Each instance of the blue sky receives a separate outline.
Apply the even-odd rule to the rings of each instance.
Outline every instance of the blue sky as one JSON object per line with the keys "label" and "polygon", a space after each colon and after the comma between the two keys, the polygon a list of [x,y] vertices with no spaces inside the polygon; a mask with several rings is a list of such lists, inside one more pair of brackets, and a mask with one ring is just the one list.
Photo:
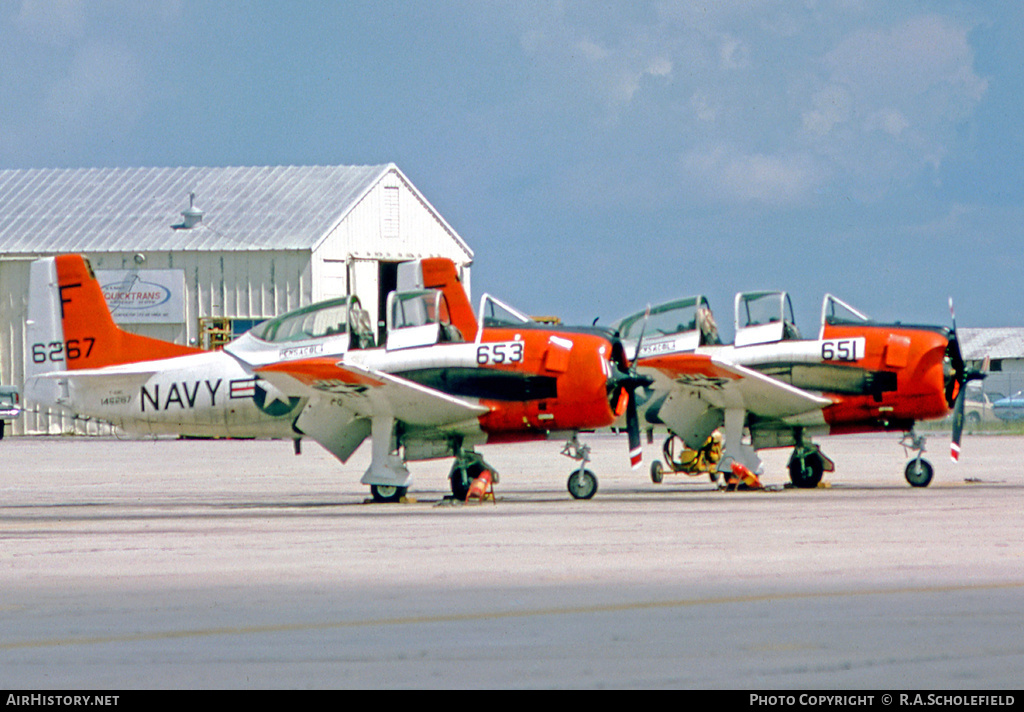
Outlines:
{"label": "blue sky", "polygon": [[699,293],[708,295],[724,332],[731,332],[732,296],[743,289],[789,290],[804,334],[815,334],[822,295],[829,291],[878,319],[948,324],[947,297],[955,298],[958,326],[1024,326],[1024,127],[1022,123],[1024,4],[1014,1],[761,0],[582,2],[503,2],[496,0],[255,1],[131,0],[0,0],[0,168],[396,163],[474,249],[473,295],[489,291],[532,314],[558,314],[571,323],[608,322],[658,301]]}

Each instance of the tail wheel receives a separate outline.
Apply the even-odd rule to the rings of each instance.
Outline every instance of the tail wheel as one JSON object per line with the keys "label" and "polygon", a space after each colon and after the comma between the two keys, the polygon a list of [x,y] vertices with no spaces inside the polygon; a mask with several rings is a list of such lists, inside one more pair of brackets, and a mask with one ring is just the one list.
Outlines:
{"label": "tail wheel", "polygon": [[909,484],[914,487],[925,487],[929,485],[933,477],[934,471],[932,465],[926,460],[916,458],[908,462],[905,471],[905,476]]}
{"label": "tail wheel", "polygon": [[401,501],[405,496],[407,492],[407,487],[402,487],[387,485],[371,485],[370,490],[375,502],[382,503],[396,503]]}
{"label": "tail wheel", "polygon": [[824,469],[824,464],[820,456],[815,450],[803,455],[794,454],[789,463],[789,471],[792,484],[798,488],[816,488],[821,481]]}
{"label": "tail wheel", "polygon": [[567,484],[569,493],[576,499],[589,499],[593,497],[597,490],[597,477],[589,470],[583,469],[581,470],[576,470],[569,476]]}

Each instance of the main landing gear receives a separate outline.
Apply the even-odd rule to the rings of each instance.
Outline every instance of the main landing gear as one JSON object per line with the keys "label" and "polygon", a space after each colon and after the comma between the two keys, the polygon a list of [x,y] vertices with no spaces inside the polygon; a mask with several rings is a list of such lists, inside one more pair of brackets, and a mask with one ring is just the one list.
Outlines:
{"label": "main landing gear", "polygon": [[797,444],[789,460],[788,467],[791,482],[795,488],[816,488],[820,482],[825,471],[834,472],[834,463],[820,451],[818,446],[808,441],[802,441]]}
{"label": "main landing gear", "polygon": [[399,503],[406,495],[409,488],[389,485],[371,485],[370,489],[373,500],[378,503]]}
{"label": "main landing gear", "polygon": [[916,487],[927,487],[933,478],[934,470],[929,461],[922,458],[925,447],[926,438],[912,429],[905,434],[901,444],[906,448],[916,451],[917,455],[907,463],[905,470],[905,477],[910,485]]}
{"label": "main landing gear", "polygon": [[561,454],[581,462],[580,466],[570,474],[567,483],[568,491],[574,499],[589,499],[593,497],[598,487],[597,479],[593,472],[585,468],[590,459],[590,446],[580,443],[577,433],[573,433],[571,438],[562,449]]}
{"label": "main landing gear", "polygon": [[372,417],[371,426],[372,449],[370,465],[360,482],[369,486],[374,501],[380,503],[393,503],[402,501],[406,495],[411,476],[401,455],[395,437],[395,421],[387,416]]}
{"label": "main landing gear", "polygon": [[490,471],[492,484],[499,482],[498,473],[490,465],[486,463],[480,454],[472,450],[463,450],[459,447],[449,476],[452,494],[454,499],[460,501],[466,501],[473,481],[486,471]]}
{"label": "main landing gear", "polygon": [[803,429],[795,429],[795,446],[788,463],[788,468],[792,485],[797,488],[816,488],[821,481],[824,472],[831,472],[835,469],[833,461],[823,454],[818,446],[806,438]]}

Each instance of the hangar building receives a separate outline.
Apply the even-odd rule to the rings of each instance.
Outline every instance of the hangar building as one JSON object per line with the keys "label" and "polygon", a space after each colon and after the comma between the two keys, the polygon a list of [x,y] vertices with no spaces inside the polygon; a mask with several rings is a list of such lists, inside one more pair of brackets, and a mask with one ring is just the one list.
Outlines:
{"label": "hangar building", "polygon": [[971,368],[981,368],[985,358],[989,359],[989,367],[988,374],[982,382],[982,387],[986,393],[1009,396],[1024,389],[1024,328],[964,328],[958,330],[963,357]]}
{"label": "hangar building", "polygon": [[[263,320],[307,304],[351,292],[357,294],[367,310],[383,319],[384,299],[398,284],[400,263],[428,256],[449,257],[457,264],[468,290],[473,251],[394,164],[364,166],[202,167],[0,170],[0,383],[23,386],[29,262],[38,257],[70,252],[86,254],[105,287],[129,296],[134,288],[163,289],[169,296],[158,309],[135,308],[141,301],[112,307],[116,319],[127,330],[171,341],[214,347]],[[61,414],[39,413],[29,404],[13,432],[91,431]]]}

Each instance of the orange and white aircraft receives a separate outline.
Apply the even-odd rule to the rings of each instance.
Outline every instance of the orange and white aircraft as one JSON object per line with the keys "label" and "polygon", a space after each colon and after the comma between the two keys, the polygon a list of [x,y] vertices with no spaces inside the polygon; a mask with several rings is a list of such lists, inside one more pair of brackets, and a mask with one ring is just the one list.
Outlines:
{"label": "orange and white aircraft", "polygon": [[[904,470],[911,486],[928,486],[934,469],[922,456],[926,439],[914,431],[914,422],[941,418],[954,411],[952,457],[958,459],[963,420],[963,395],[966,381],[984,377],[984,373],[966,370],[954,328],[878,323],[831,295],[825,295],[818,339],[803,339],[796,328],[789,296],[783,291],[737,293],[735,304],[735,343],[722,344],[705,296],[676,300],[625,318],[614,324],[638,374],[650,376],[653,385],[637,393],[642,427],[666,426],[671,433],[663,449],[670,468],[679,472],[673,460],[682,449],[699,450],[717,429],[724,428],[723,466],[731,458],[758,474],[763,469],[756,451],[764,448],[794,447],[788,467],[793,486],[813,488],[834,465],[811,440],[812,435],[891,431],[905,432],[903,444],[917,453]],[[650,471],[654,482],[662,481],[663,465],[655,460]]]}
{"label": "orange and white aircraft", "polygon": [[455,456],[450,478],[454,496],[464,498],[476,477],[494,471],[473,448],[481,444],[567,437],[562,453],[580,462],[569,477],[568,489],[576,498],[590,498],[597,489],[597,479],[586,467],[589,448],[578,440],[578,432],[606,427],[622,416],[630,420],[630,445],[639,451],[639,431],[632,393],[647,380],[629,374],[622,344],[606,330],[545,328],[486,294],[476,317],[451,261],[439,258],[420,261],[421,290],[391,293],[388,299],[386,343],[375,345],[368,318],[356,297],[348,296],[308,306],[264,322],[218,351],[204,351],[125,332],[115,325],[89,263],[79,254],[40,259],[31,266],[26,392],[38,403],[57,403],[79,414],[101,419],[132,432],[203,436],[289,438],[312,438],[344,463],[368,437],[372,440],[371,464],[362,478],[377,501],[398,501],[412,482],[406,461]]}

